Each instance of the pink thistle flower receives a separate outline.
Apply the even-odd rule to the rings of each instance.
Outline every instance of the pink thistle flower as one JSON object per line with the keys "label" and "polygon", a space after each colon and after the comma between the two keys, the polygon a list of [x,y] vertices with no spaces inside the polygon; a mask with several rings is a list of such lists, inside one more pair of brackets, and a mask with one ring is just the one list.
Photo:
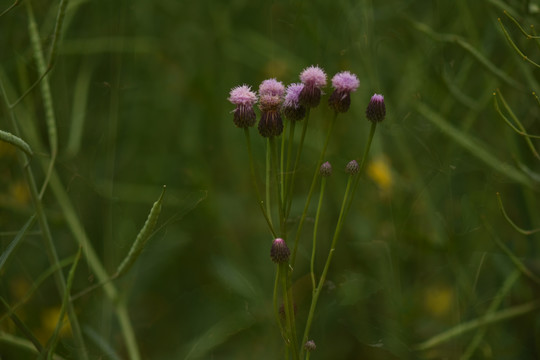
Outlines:
{"label": "pink thistle flower", "polygon": [[374,122],[379,122],[383,121],[386,115],[386,110],[384,100],[384,96],[379,94],[374,94],[371,98],[366,110],[366,116],[369,121]]}
{"label": "pink thistle flower", "polygon": [[348,71],[344,71],[336,74],[332,79],[332,85],[336,91],[345,92],[352,92],[356,91],[360,84],[360,82],[355,74],[353,74]]}
{"label": "pink thistle flower", "polygon": [[282,110],[286,118],[292,121],[298,121],[304,118],[306,111],[305,107],[300,104],[299,96],[304,87],[304,85],[300,83],[295,83],[287,86],[286,92],[285,99],[283,103]]}
{"label": "pink thistle flower", "polygon": [[326,85],[327,78],[325,73],[322,69],[317,66],[311,66],[302,71],[300,75],[300,79],[304,85],[299,97],[300,99],[300,103],[306,107],[312,108],[318,106],[322,93],[320,89]]}
{"label": "pink thistle flower", "polygon": [[260,84],[259,89],[259,93],[261,96],[265,95],[269,95],[276,96],[280,98],[282,98],[285,92],[285,88],[282,82],[276,80],[276,79],[275,80],[274,78],[265,80]]}
{"label": "pink thistle flower", "polygon": [[357,90],[360,83],[357,77],[353,74],[347,71],[336,73],[332,80],[332,85],[335,90],[331,95],[329,99],[329,106],[337,112],[345,113],[349,109],[351,100],[350,97],[350,93]]}
{"label": "pink thistle flower", "polygon": [[300,75],[300,79],[304,85],[309,86],[314,86],[320,88],[326,86],[327,77],[325,73],[322,69],[317,66],[311,66],[302,71]]}
{"label": "pink thistle flower", "polygon": [[234,116],[233,120],[236,126],[240,128],[245,128],[253,126],[255,124],[256,116],[253,107],[257,100],[256,94],[252,91],[250,87],[246,85],[242,85],[234,88],[230,91],[230,95],[228,99],[232,104],[236,105],[235,111],[233,109]]}

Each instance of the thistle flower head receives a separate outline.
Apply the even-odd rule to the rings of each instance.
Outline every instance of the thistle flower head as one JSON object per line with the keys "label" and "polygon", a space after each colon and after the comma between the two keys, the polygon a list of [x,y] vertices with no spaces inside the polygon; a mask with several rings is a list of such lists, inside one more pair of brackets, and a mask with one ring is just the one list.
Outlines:
{"label": "thistle flower head", "polygon": [[265,93],[260,96],[259,106],[261,110],[261,118],[258,125],[259,133],[264,137],[279,136],[283,130],[283,123],[280,111],[280,107],[283,100],[281,96],[274,95],[267,91],[269,89],[263,89]]}
{"label": "thistle flower head", "polygon": [[325,177],[329,177],[332,173],[332,167],[330,163],[330,162],[327,161],[320,166],[320,170],[319,172],[321,176]]}
{"label": "thistle flower head", "polygon": [[374,94],[371,98],[366,110],[366,116],[368,120],[374,123],[383,121],[386,115],[386,110],[384,100],[384,96],[379,94]]}
{"label": "thistle flower head", "polygon": [[302,83],[294,83],[287,86],[285,98],[282,107],[282,111],[286,118],[292,121],[298,121],[304,118],[306,111],[305,107],[300,104],[299,96],[304,86]]}
{"label": "thistle flower head", "polygon": [[282,102],[282,98],[278,96],[269,94],[261,94],[259,100],[259,108],[263,111],[274,110],[279,108]]}
{"label": "thistle flower head", "polygon": [[277,97],[281,98],[283,97],[285,92],[285,88],[282,82],[275,80],[277,79],[271,78],[273,79],[268,79],[263,81],[260,85],[259,88],[259,92],[260,96],[267,95],[277,96]]}
{"label": "thistle flower head", "polygon": [[236,105],[253,106],[257,102],[257,98],[256,93],[252,91],[250,86],[246,85],[242,85],[234,88],[230,91],[230,95],[228,99],[232,104]]}
{"label": "thistle flower head", "polygon": [[348,111],[351,102],[350,95],[351,92],[356,91],[359,85],[359,81],[356,75],[352,74],[348,71],[344,71],[337,74],[333,77],[332,82],[332,86],[335,88],[329,99],[329,105],[334,111],[342,113]]}
{"label": "thistle flower head", "polygon": [[273,262],[279,264],[287,262],[289,260],[290,252],[289,248],[284,240],[280,238],[276,238],[273,242],[271,247],[270,256]]}
{"label": "thistle flower head", "polygon": [[306,107],[312,108],[318,106],[322,94],[321,87],[324,87],[326,84],[326,75],[322,69],[316,66],[310,66],[303,71],[300,76],[301,81],[304,85],[304,87],[300,93],[299,96],[300,103]]}
{"label": "thistle flower head", "polygon": [[356,91],[359,86],[360,82],[355,74],[353,74],[348,71],[344,71],[336,74],[332,79],[332,86],[336,91],[343,92],[348,92],[348,93]]}
{"label": "thistle flower head", "polygon": [[359,171],[359,166],[356,160],[351,160],[346,166],[346,172],[351,175],[354,175],[358,173]]}
{"label": "thistle flower head", "polygon": [[310,66],[302,71],[300,75],[300,79],[303,84],[307,86],[312,86],[320,88],[326,86],[327,77],[325,73],[322,69],[317,66]]}
{"label": "thistle flower head", "polygon": [[253,106],[257,101],[257,97],[250,87],[246,85],[242,85],[234,88],[230,91],[230,95],[228,99],[232,104],[236,105],[236,107],[233,111],[234,115],[233,120],[236,126],[240,128],[246,128],[255,125],[256,115],[254,111]]}

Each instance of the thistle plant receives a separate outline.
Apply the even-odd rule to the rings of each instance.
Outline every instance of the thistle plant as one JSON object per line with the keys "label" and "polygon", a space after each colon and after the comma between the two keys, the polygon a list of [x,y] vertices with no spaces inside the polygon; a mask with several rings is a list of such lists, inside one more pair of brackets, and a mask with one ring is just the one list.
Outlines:
{"label": "thistle plant", "polygon": [[[300,72],[300,83],[292,83],[286,87],[276,79],[263,80],[256,95],[247,84],[233,88],[229,95],[229,101],[236,106],[233,117],[236,126],[244,129],[253,185],[258,204],[269,228],[270,258],[276,265],[273,304],[276,321],[284,342],[286,358],[299,359],[309,359],[316,348],[315,340],[310,338],[310,332],[318,302],[344,225],[363,171],[377,124],[385,118],[386,112],[383,95],[374,94],[367,106],[366,117],[371,126],[363,153],[359,153],[359,162],[355,159],[343,165],[343,171],[348,177],[339,214],[332,236],[324,236],[330,243],[318,244],[320,236],[319,221],[325,212],[324,195],[328,180],[333,172],[333,165],[325,159],[338,115],[347,113],[351,105],[351,96],[360,85],[357,76],[348,71],[339,72],[332,79],[332,91],[326,103],[334,113],[327,123],[325,139],[320,149],[320,156],[315,164],[309,188],[302,192],[305,200],[301,213],[292,215],[296,210],[292,205],[292,198],[298,195],[294,186],[300,174],[298,170],[303,159],[302,152],[310,118],[321,104],[327,82],[327,76],[323,69],[317,66],[311,66]],[[311,256],[309,268],[312,287],[311,298],[307,318],[303,321],[297,318],[292,284],[299,270],[296,260],[303,232],[308,230],[304,226],[316,188],[320,182],[319,199],[312,230]],[[257,160],[253,153],[249,128],[254,125],[254,109],[257,102],[260,112],[257,130],[267,144],[266,158]],[[321,246],[329,249],[322,270],[317,271],[315,258]],[[259,176],[255,166],[264,162],[265,176]],[[295,133],[296,122],[302,122],[302,131],[298,137]],[[264,179],[265,196],[260,196],[260,177]],[[280,139],[281,146],[276,145]]]}

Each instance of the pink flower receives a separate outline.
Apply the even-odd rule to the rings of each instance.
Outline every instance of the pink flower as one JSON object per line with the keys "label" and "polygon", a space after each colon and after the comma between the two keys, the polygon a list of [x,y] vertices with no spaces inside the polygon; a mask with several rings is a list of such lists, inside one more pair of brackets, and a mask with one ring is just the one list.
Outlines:
{"label": "pink flower", "polygon": [[230,95],[228,99],[232,104],[236,105],[234,112],[233,110],[234,116],[233,121],[237,127],[242,128],[246,128],[250,127],[254,125],[256,120],[256,115],[253,108],[254,104],[257,102],[257,98],[256,94],[252,91],[250,87],[246,85],[242,85],[234,88],[230,91]]}
{"label": "pink flower", "polygon": [[326,86],[327,77],[325,73],[322,69],[317,66],[310,66],[301,72],[300,79],[304,85],[309,86],[314,86],[320,88]]}
{"label": "pink flower", "polygon": [[348,71],[344,71],[336,74],[332,79],[332,85],[335,90],[341,92],[348,92],[348,93],[356,91],[360,83],[356,75],[353,74]]}
{"label": "pink flower", "polygon": [[358,88],[360,82],[356,76],[348,71],[344,71],[336,74],[332,79],[332,85],[335,90],[334,90],[329,99],[329,106],[337,112],[343,113],[349,110],[351,101],[350,97],[350,93],[354,91]]}
{"label": "pink flower", "polygon": [[300,94],[304,87],[304,85],[300,83],[294,83],[289,85],[288,85],[284,102],[283,103],[282,110],[286,118],[293,121],[298,121],[302,119],[305,115],[306,111],[305,107],[300,104]]}
{"label": "pink flower", "polygon": [[250,87],[246,85],[242,85],[234,88],[230,91],[230,96],[228,99],[231,103],[236,105],[253,106],[257,102],[257,98],[256,94],[252,91]]}
{"label": "pink flower", "polygon": [[300,93],[299,98],[301,104],[308,108],[316,107],[320,102],[321,95],[322,93],[320,88],[326,86],[326,75],[324,71],[320,68],[316,66],[311,66],[302,71],[300,75],[300,79],[304,85],[304,87]]}
{"label": "pink flower", "polygon": [[259,93],[261,96],[265,95],[269,95],[276,96],[280,98],[282,98],[285,92],[285,88],[282,82],[276,80],[276,79],[275,80],[274,78],[265,80],[260,84],[259,89]]}

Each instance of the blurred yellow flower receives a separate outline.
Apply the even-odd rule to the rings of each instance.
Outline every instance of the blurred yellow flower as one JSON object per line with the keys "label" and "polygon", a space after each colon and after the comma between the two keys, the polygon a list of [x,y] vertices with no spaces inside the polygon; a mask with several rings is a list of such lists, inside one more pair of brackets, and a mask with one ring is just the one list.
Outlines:
{"label": "blurred yellow flower", "polygon": [[[36,335],[40,341],[46,342],[53,334],[59,319],[61,309],[60,305],[43,310],[40,317],[41,323],[39,330],[35,332]],[[71,336],[71,329],[69,321],[66,314],[64,315],[61,328],[59,334],[60,337]]]}
{"label": "blurred yellow flower", "polygon": [[436,286],[430,287],[425,290],[424,297],[424,304],[426,311],[434,316],[438,316],[440,317],[446,315],[451,309],[453,301],[454,293],[452,288],[448,286],[444,285],[445,286]]}
{"label": "blurred yellow flower", "polygon": [[367,174],[382,190],[387,191],[391,189],[393,184],[393,180],[391,171],[390,166],[386,157],[384,156],[379,156],[370,162],[367,169]]}
{"label": "blurred yellow flower", "polygon": [[26,205],[30,199],[30,195],[27,187],[25,183],[21,181],[20,181],[13,183],[10,187],[10,193],[13,200],[15,204],[20,205]]}

